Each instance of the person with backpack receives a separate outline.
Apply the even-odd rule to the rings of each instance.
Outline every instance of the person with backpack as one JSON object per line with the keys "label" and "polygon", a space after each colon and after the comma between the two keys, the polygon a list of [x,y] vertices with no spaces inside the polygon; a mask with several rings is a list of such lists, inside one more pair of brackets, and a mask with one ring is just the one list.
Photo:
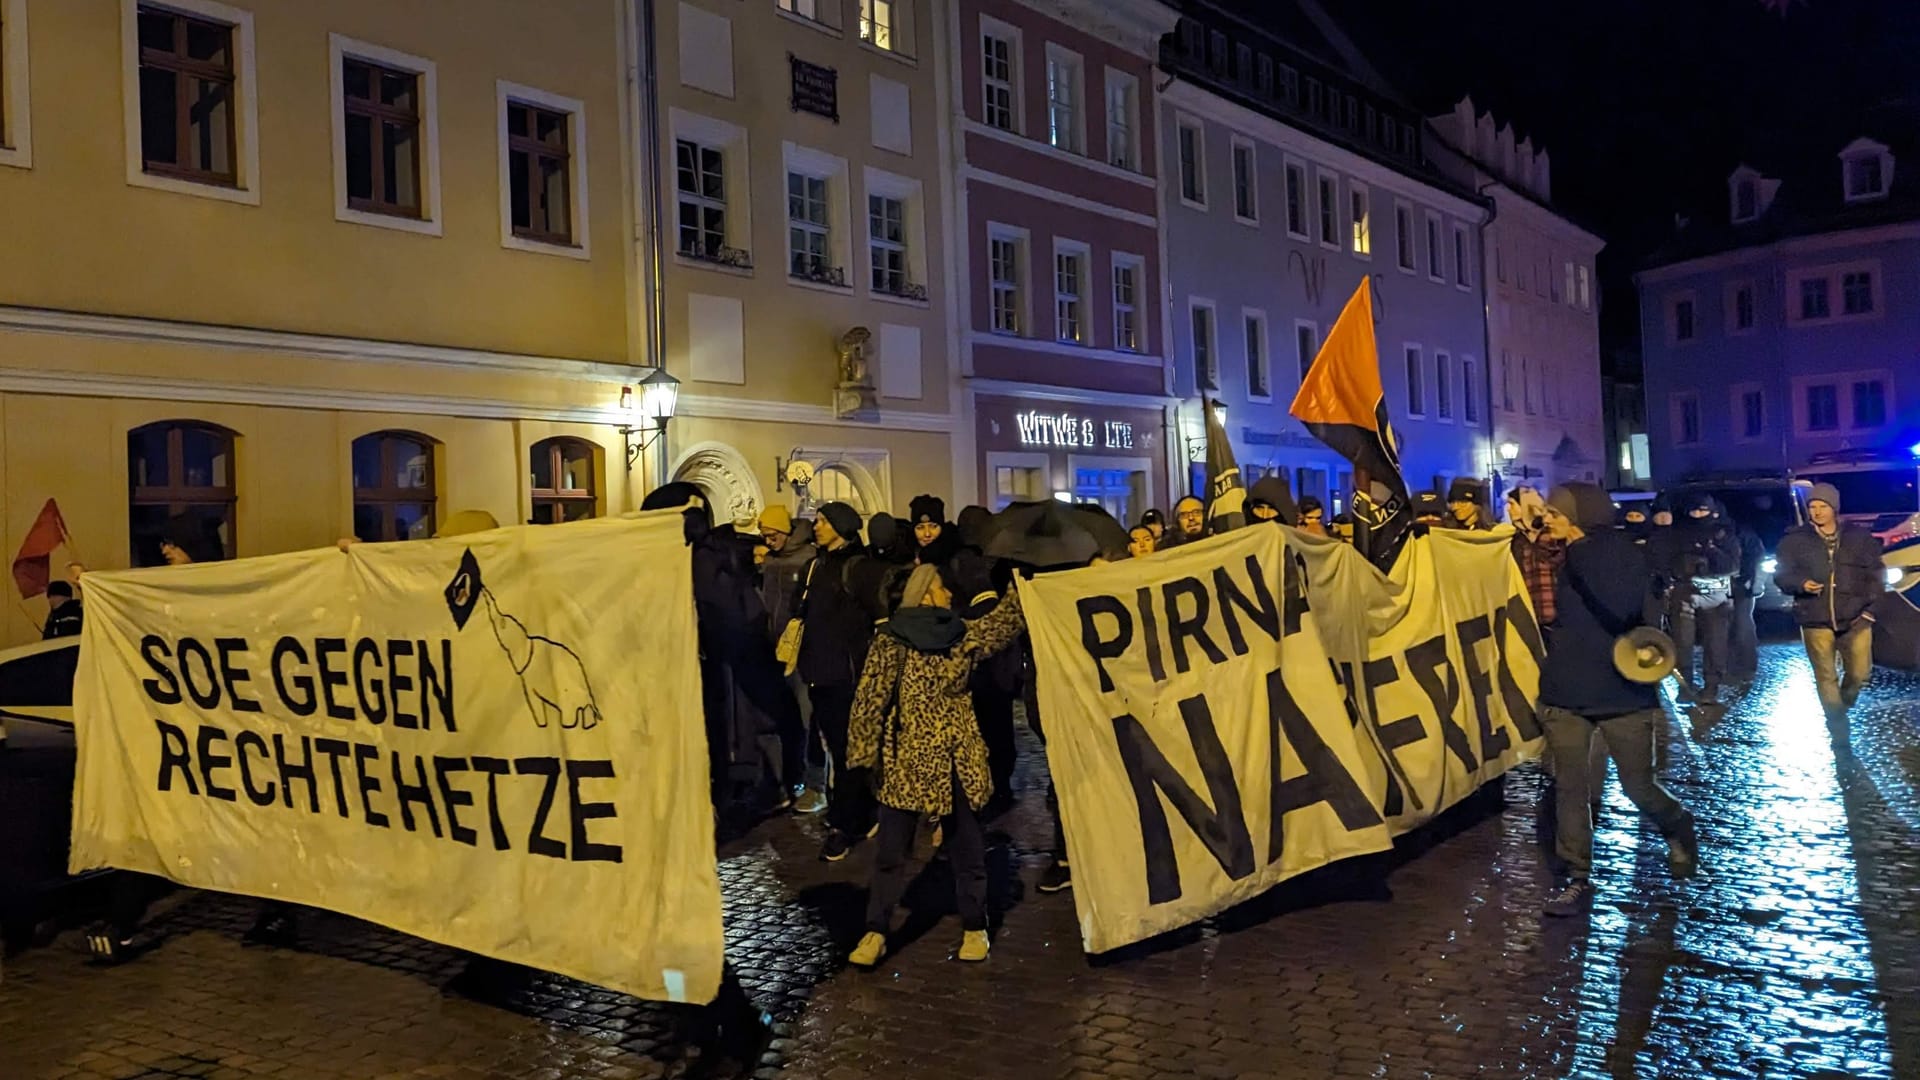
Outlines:
{"label": "person with backpack", "polygon": [[849,721],[856,687],[873,636],[874,620],[867,605],[860,599],[863,562],[869,561],[861,544],[860,514],[843,502],[830,502],[819,508],[814,528],[818,553],[802,576],[799,595],[793,606],[802,625],[796,668],[808,687],[814,723],[827,745],[831,770],[828,793],[828,830],[819,858],[831,862],[844,860],[858,840],[866,836],[872,825],[873,799],[864,779],[851,775],[847,758]]}
{"label": "person with backpack", "polygon": [[956,957],[975,963],[988,958],[986,852],[980,815],[994,792],[986,750],[972,706],[971,677],[975,664],[1009,647],[1025,628],[1017,592],[1012,590],[983,617],[966,621],[955,610],[955,596],[935,564],[923,563],[903,582],[897,606],[869,650],[852,710],[847,762],[873,776],[879,806],[878,833],[866,918],[866,932],[848,958],[856,966],[873,967],[885,952],[895,908],[907,885],[906,865],[922,817],[938,816],[954,878],[964,936]]}
{"label": "person with backpack", "polygon": [[1822,483],[1812,485],[1808,505],[1809,524],[1790,529],[1777,548],[1775,584],[1794,599],[1794,611],[1815,678],[1816,687],[1836,756],[1851,755],[1849,712],[1869,678],[1872,665],[1872,604],[1885,590],[1883,546],[1870,531],[1839,522],[1840,499],[1836,487]]}

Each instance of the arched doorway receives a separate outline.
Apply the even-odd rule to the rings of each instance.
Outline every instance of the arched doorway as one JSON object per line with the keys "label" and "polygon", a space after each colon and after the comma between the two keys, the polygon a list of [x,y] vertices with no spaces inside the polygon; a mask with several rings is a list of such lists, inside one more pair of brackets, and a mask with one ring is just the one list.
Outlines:
{"label": "arched doorway", "polygon": [[731,447],[719,442],[707,442],[694,445],[684,452],[674,470],[673,479],[694,484],[706,495],[716,525],[731,522],[746,528],[755,521],[766,504],[760,485],[743,455]]}

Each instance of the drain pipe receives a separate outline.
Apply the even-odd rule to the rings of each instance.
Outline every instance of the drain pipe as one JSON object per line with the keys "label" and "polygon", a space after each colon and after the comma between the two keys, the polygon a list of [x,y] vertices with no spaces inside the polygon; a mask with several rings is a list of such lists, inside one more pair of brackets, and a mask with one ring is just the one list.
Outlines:
{"label": "drain pipe", "polygon": [[[661,181],[660,114],[657,69],[658,56],[655,0],[639,0],[639,48],[640,134],[645,146],[643,174],[640,181],[645,211],[641,225],[645,233],[644,267],[647,284],[645,335],[649,358],[654,366],[666,369],[666,298],[664,288],[664,232],[661,225]],[[669,483],[668,444],[664,430],[657,438],[654,453],[656,487]]]}
{"label": "drain pipe", "polygon": [[[1487,279],[1487,262],[1485,255],[1489,230],[1498,215],[1497,201],[1489,195],[1487,191],[1501,182],[1492,181],[1478,189],[1478,194],[1486,198],[1487,219],[1477,227],[1480,243],[1480,280],[1483,303],[1482,319],[1483,339],[1482,371],[1488,435],[1487,460],[1490,481],[1494,479],[1497,471],[1496,414],[1494,410],[1492,345],[1491,340],[1492,302],[1492,288]],[[1496,511],[1499,507],[1489,507],[1489,513]]]}

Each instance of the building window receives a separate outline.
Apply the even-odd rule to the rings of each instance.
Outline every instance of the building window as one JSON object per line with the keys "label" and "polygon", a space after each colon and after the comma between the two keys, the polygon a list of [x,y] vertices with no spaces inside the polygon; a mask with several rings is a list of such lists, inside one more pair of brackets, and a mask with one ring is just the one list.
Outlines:
{"label": "building window", "polygon": [[1297,321],[1295,325],[1296,351],[1300,375],[1303,383],[1317,357],[1318,347],[1318,328],[1311,322]]}
{"label": "building window", "polygon": [[1132,76],[1109,69],[1106,74],[1107,86],[1107,148],[1108,162],[1117,167],[1135,171],[1139,169],[1138,150],[1138,80]]}
{"label": "building window", "polygon": [[1829,280],[1823,277],[1803,279],[1800,283],[1800,320],[1807,321],[1830,318]]}
{"label": "building window", "polygon": [[1578,268],[1578,280],[1579,306],[1584,311],[1591,311],[1591,280],[1589,268],[1583,265]]}
{"label": "building window", "polygon": [[1738,331],[1752,330],[1755,325],[1755,305],[1753,288],[1750,284],[1736,287],[1733,305],[1734,329]]}
{"label": "building window", "polygon": [[31,167],[31,121],[29,105],[30,77],[26,17],[26,0],[0,0],[0,166]]}
{"label": "building window", "polygon": [[210,185],[236,186],[236,81],[234,26],[165,8],[142,6],[137,8],[139,111],[143,171]]}
{"label": "building window", "polygon": [[1674,418],[1674,435],[1676,444],[1682,446],[1697,445],[1701,440],[1700,415],[1698,399],[1695,395],[1690,393],[1676,396]]}
{"label": "building window", "polygon": [[778,0],[778,7],[783,10],[810,20],[821,21],[818,9],[818,0]]}
{"label": "building window", "polygon": [[1191,309],[1192,344],[1196,381],[1201,390],[1217,390],[1219,385],[1217,357],[1215,350],[1214,311],[1212,307],[1195,303]]}
{"label": "building window", "polygon": [[421,116],[419,76],[349,56],[341,61],[348,203],[354,210],[417,218],[421,216],[420,134]]}
{"label": "building window", "polygon": [[1275,90],[1275,68],[1273,58],[1263,53],[1258,57],[1257,64],[1256,87],[1260,95],[1265,98],[1273,98]]}
{"label": "building window", "polygon": [[1463,358],[1461,364],[1462,415],[1465,422],[1471,424],[1477,424],[1479,420],[1476,368],[1473,358]]}
{"label": "building window", "polygon": [[1577,280],[1574,264],[1570,259],[1563,263],[1564,289],[1564,297],[1567,304],[1571,306],[1577,306]]}
{"label": "building window", "polygon": [[1757,183],[1751,179],[1744,179],[1735,184],[1732,219],[1734,223],[1744,223],[1752,220],[1758,215],[1757,198]]}
{"label": "building window", "polygon": [[1049,46],[1046,61],[1048,117],[1048,138],[1052,146],[1071,153],[1082,153],[1084,148],[1081,135],[1082,113],[1082,64],[1077,55]]}
{"label": "building window", "polygon": [[1690,342],[1693,338],[1693,300],[1674,300],[1674,341],[1679,342]]}
{"label": "building window", "polygon": [[1831,384],[1808,385],[1805,390],[1805,429],[1811,432],[1827,432],[1840,430],[1838,388]]}
{"label": "building window", "polygon": [[1426,221],[1428,260],[1428,273],[1431,280],[1438,281],[1445,281],[1444,258],[1439,220],[1430,214]]}
{"label": "building window", "polygon": [[1232,141],[1235,217],[1243,222],[1256,222],[1258,218],[1256,152],[1254,145],[1248,141],[1235,137]]}
{"label": "building window", "polygon": [[1368,190],[1355,184],[1349,190],[1351,235],[1352,250],[1357,255],[1370,257],[1371,247],[1371,233],[1370,202]]}
{"label": "building window", "polygon": [[1287,231],[1291,235],[1303,240],[1308,239],[1306,179],[1304,166],[1289,161],[1285,166]]}
{"label": "building window", "polygon": [[1000,509],[1013,502],[1034,502],[1043,501],[1051,497],[1045,468],[1037,466],[996,466],[995,471],[995,488]]}
{"label": "building window", "polygon": [[696,259],[718,260],[727,246],[727,200],[724,150],[683,138],[676,140],[676,176],[678,219],[678,249],[680,253]]}
{"label": "building window", "polygon": [[1887,194],[1885,159],[1881,153],[1870,152],[1848,157],[1845,162],[1846,198],[1849,202],[1880,198]]}
{"label": "building window", "polygon": [[1417,260],[1416,250],[1417,242],[1413,230],[1413,214],[1410,206],[1396,206],[1396,246],[1397,262],[1400,268],[1410,272],[1416,270]]}
{"label": "building window", "polygon": [[1873,278],[1871,271],[1854,271],[1844,273],[1841,278],[1842,286],[1843,314],[1850,315],[1870,314],[1874,309]]}
{"label": "building window", "polygon": [[1452,420],[1453,414],[1451,367],[1451,357],[1443,352],[1435,352],[1434,357],[1435,391],[1435,415],[1442,420]]}
{"label": "building window", "polygon": [[1425,401],[1423,379],[1423,363],[1421,347],[1408,344],[1405,348],[1405,370],[1407,394],[1407,414],[1411,417],[1420,417],[1425,415]]}
{"label": "building window", "polygon": [[1741,434],[1742,439],[1755,439],[1763,434],[1765,425],[1764,402],[1764,392],[1760,389],[1743,389],[1739,395]]}
{"label": "building window", "polygon": [[1059,340],[1079,344],[1090,344],[1090,328],[1087,322],[1084,301],[1086,281],[1087,252],[1083,249],[1055,251],[1056,331]]}
{"label": "building window", "polygon": [[1456,224],[1452,230],[1452,236],[1454,260],[1454,276],[1456,285],[1463,288],[1470,287],[1472,282],[1471,262],[1472,248],[1466,229]]}
{"label": "building window", "polygon": [[991,301],[991,324],[994,332],[1019,336],[1023,331],[1022,266],[1022,242],[1016,237],[995,235],[989,237],[989,254]]}
{"label": "building window", "polygon": [[989,126],[1009,132],[1018,130],[1015,85],[1018,50],[1012,38],[994,31],[985,31],[982,36],[984,121]]}
{"label": "building window", "polygon": [[366,435],[354,440],[351,449],[354,536],[364,542],[378,542],[431,538],[436,528],[436,485],[433,441],[417,433],[390,431]]}
{"label": "building window", "polygon": [[1244,317],[1244,335],[1246,354],[1248,395],[1255,398],[1270,398],[1272,393],[1265,316],[1257,313],[1246,313]]}
{"label": "building window", "polygon": [[[790,276],[796,279],[828,284],[844,285],[844,271],[834,265],[830,245],[828,182],[826,178],[789,170],[787,178]],[[718,236],[700,227],[700,215],[695,216],[695,238],[703,234],[718,243],[724,244],[724,201],[719,208]],[[682,232],[684,248],[687,227],[683,224]]]}
{"label": "building window", "polygon": [[896,48],[895,37],[896,26],[895,15],[895,0],[860,0],[859,29],[860,39],[884,50],[892,51]]}
{"label": "building window", "polygon": [[1852,429],[1873,429],[1883,427],[1887,421],[1888,406],[1885,381],[1877,379],[1853,381],[1852,386]]}
{"label": "building window", "polygon": [[597,516],[596,471],[596,456],[593,445],[579,438],[555,437],[536,442],[530,451],[532,512],[531,524],[551,524],[588,519]]}
{"label": "building window", "polygon": [[1534,388],[1528,358],[1523,355],[1520,361],[1520,378],[1522,386],[1524,411],[1528,415],[1534,415],[1536,411],[1534,396]]}
{"label": "building window", "polygon": [[1203,133],[1197,122],[1183,120],[1178,123],[1178,146],[1181,193],[1182,202],[1204,209],[1206,205],[1206,195]]}
{"label": "building window", "polygon": [[1132,352],[1142,351],[1139,306],[1144,262],[1131,258],[1123,259],[1116,255],[1112,268],[1114,316],[1114,349]]}
{"label": "building window", "polygon": [[907,296],[909,282],[905,200],[877,194],[869,194],[869,247],[872,291],[886,295]]}
{"label": "building window", "polygon": [[1318,177],[1320,232],[1319,240],[1323,245],[1338,248],[1341,243],[1339,227],[1338,182],[1336,177],[1323,174]]}
{"label": "building window", "polygon": [[233,433],[215,426],[187,421],[169,421],[136,428],[128,434],[130,556],[134,567],[158,566],[165,562],[160,550],[163,538],[177,544],[184,538],[196,541],[196,550],[186,549],[194,561],[212,561],[235,557],[235,443]]}
{"label": "building window", "polygon": [[510,99],[506,106],[510,187],[511,233],[516,237],[547,244],[572,245],[575,237],[572,206],[571,116],[566,112]]}

